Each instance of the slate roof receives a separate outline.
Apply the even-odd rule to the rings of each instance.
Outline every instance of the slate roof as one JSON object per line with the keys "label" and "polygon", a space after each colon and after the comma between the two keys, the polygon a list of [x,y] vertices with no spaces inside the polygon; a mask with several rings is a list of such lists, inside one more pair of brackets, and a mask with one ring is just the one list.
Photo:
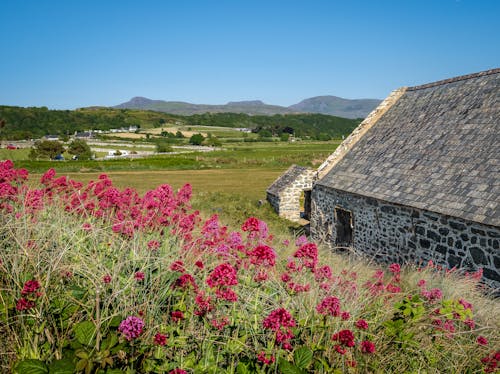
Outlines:
{"label": "slate roof", "polygon": [[278,196],[284,190],[298,177],[304,173],[311,169],[306,167],[302,167],[297,165],[293,165],[269,186],[266,192]]}
{"label": "slate roof", "polygon": [[494,226],[500,226],[500,68],[454,78],[425,85],[408,88],[400,98],[323,178],[316,183],[321,185],[398,204],[419,208]]}

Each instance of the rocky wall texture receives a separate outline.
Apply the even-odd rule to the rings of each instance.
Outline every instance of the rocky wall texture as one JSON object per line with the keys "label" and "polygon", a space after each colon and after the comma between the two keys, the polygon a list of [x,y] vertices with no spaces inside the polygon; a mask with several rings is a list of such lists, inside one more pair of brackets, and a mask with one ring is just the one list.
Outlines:
{"label": "rocky wall texture", "polygon": [[304,190],[311,190],[313,178],[315,172],[311,169],[294,165],[268,188],[267,193],[267,199],[271,205],[280,216],[293,221],[299,221],[301,212],[300,203],[300,198]]}
{"label": "rocky wall texture", "polygon": [[424,210],[402,206],[367,197],[332,189],[325,186],[315,185],[312,191],[312,204],[311,233],[316,240],[323,241],[334,248],[336,239],[336,229],[334,220],[336,207],[351,211],[353,218],[353,249],[378,262],[419,263],[425,264],[431,260],[436,264],[448,268],[456,267],[469,271],[483,270],[483,281],[498,290],[500,286],[500,231],[498,227],[485,225]]}

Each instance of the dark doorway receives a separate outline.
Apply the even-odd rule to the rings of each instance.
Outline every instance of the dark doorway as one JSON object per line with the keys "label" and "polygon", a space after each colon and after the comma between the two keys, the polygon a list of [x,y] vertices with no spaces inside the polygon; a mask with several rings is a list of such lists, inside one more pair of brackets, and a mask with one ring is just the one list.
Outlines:
{"label": "dark doorway", "polygon": [[306,220],[310,220],[311,212],[311,190],[304,190],[304,209],[303,218]]}
{"label": "dark doorway", "polygon": [[341,208],[336,207],[335,210],[335,220],[336,234],[336,238],[335,245],[342,247],[348,247],[352,246],[353,242],[353,217],[352,212]]}

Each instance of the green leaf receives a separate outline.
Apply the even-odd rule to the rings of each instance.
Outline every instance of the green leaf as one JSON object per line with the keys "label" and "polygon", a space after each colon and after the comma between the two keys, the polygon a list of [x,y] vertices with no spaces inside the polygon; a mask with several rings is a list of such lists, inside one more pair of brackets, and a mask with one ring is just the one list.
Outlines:
{"label": "green leaf", "polygon": [[120,369],[107,369],[106,374],[121,374],[124,372]]}
{"label": "green leaf", "polygon": [[48,369],[45,363],[39,360],[33,359],[26,359],[28,360],[24,360],[17,363],[14,369],[16,373],[23,374],[46,374],[48,373]]}
{"label": "green leaf", "polygon": [[71,374],[75,372],[76,368],[75,364],[73,363],[71,359],[67,358],[64,358],[60,360],[56,360],[51,363],[49,367],[49,374]]}
{"label": "green leaf", "polygon": [[283,359],[281,359],[279,365],[280,372],[283,374],[304,374],[307,372],[287,361]]}
{"label": "green leaf", "polygon": [[247,365],[242,362],[239,362],[236,368],[236,373],[239,374],[249,374],[251,373],[248,368]]}
{"label": "green leaf", "polygon": [[296,366],[302,369],[305,369],[311,364],[313,356],[313,353],[308,347],[304,346],[299,348],[294,352],[294,362]]}
{"label": "green leaf", "polygon": [[79,343],[89,346],[93,345],[93,343],[96,333],[96,328],[94,324],[90,321],[82,321],[74,326],[75,336]]}

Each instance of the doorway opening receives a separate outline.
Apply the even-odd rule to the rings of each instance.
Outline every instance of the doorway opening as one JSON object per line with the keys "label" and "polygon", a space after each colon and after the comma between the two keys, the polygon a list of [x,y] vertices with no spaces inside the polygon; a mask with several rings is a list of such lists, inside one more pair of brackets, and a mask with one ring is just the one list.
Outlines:
{"label": "doorway opening", "polygon": [[353,216],[352,212],[338,207],[335,207],[335,218],[336,238],[335,242],[336,246],[345,247],[351,247],[353,244],[353,230],[354,226],[353,221]]}

